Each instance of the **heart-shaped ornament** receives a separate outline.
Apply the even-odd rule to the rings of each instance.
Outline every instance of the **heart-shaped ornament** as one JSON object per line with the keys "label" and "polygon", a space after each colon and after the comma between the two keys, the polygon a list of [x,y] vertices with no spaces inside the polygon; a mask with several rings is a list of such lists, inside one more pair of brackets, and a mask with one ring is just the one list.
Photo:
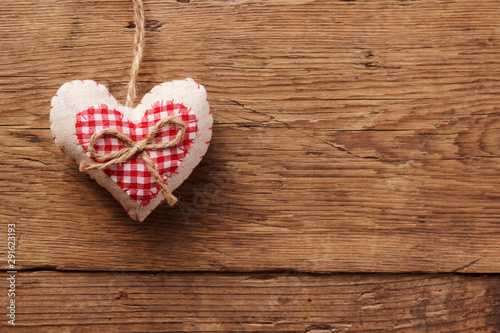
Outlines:
{"label": "heart-shaped ornament", "polygon": [[168,193],[173,191],[187,178],[204,156],[210,142],[213,121],[204,87],[191,79],[168,82],[158,85],[145,95],[136,108],[123,107],[109,92],[105,86],[90,80],[73,81],[63,84],[52,100],[50,118],[52,132],[56,145],[117,199],[133,219],[142,221],[165,199],[169,200]]}

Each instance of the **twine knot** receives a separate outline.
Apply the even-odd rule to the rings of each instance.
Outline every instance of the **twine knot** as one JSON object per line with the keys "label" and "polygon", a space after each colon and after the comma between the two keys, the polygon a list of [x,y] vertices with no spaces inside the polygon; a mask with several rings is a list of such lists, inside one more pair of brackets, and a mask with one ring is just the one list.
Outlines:
{"label": "twine knot", "polygon": [[[92,157],[100,163],[96,163],[92,164],[85,161],[81,162],[79,168],[81,172],[85,172],[89,170],[97,169],[101,170],[109,168],[114,165],[118,165],[125,162],[133,156],[138,155],[144,162],[149,172],[156,180],[167,203],[172,206],[177,202],[177,198],[170,192],[169,192],[163,179],[160,175],[148,153],[149,150],[161,150],[175,146],[183,139],[186,131],[186,127],[183,121],[179,117],[172,116],[159,120],[146,137],[140,141],[134,141],[129,137],[113,128],[107,128],[93,134],[89,142],[88,150]],[[102,155],[96,152],[95,146],[99,138],[106,135],[113,136],[122,141],[127,146],[117,151],[109,154]],[[154,142],[162,128],[169,124],[174,124],[178,129],[177,135],[175,139],[166,143],[155,144]]]}
{"label": "twine knot", "polygon": [[135,143],[134,148],[136,148],[137,153],[142,153],[145,149],[147,144],[149,143],[144,140],[142,140],[140,141]]}

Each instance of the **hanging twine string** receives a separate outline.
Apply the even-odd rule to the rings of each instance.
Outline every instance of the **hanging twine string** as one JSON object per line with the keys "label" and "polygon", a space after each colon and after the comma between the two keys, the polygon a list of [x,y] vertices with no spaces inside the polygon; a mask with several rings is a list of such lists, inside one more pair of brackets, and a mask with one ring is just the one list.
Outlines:
{"label": "hanging twine string", "polygon": [[136,82],[139,70],[140,63],[142,59],[143,50],[145,37],[145,22],[143,2],[142,0],[133,0],[134,12],[135,31],[134,42],[134,57],[130,74],[130,80],[128,86],[128,90],[126,102],[126,107],[132,107],[134,101],[136,97]]}
{"label": "hanging twine string", "polygon": [[[184,137],[186,130],[185,123],[179,118],[175,116],[170,116],[157,122],[153,128],[143,140],[137,142],[113,128],[107,128],[93,134],[89,143],[88,150],[92,157],[101,163],[91,164],[85,161],[80,164],[80,171],[84,172],[95,169],[103,170],[122,163],[126,161],[137,154],[144,162],[150,174],[154,177],[161,189],[163,195],[169,205],[172,206],[177,202],[177,198],[167,189],[166,185],[148,153],[149,150],[160,150],[172,147],[178,144]],[[123,142],[127,146],[117,151],[103,155],[96,152],[95,146],[99,138],[104,136],[110,136],[115,137]],[[159,144],[154,143],[160,131],[169,124],[173,124],[179,129],[176,138],[172,141]]]}

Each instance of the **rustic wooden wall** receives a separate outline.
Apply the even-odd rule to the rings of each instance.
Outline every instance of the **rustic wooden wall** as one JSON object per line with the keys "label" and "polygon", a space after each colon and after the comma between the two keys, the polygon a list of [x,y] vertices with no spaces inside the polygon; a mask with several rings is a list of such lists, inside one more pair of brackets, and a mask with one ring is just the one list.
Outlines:
{"label": "rustic wooden wall", "polygon": [[[0,221],[16,224],[20,330],[105,331],[268,331],[285,330],[315,332],[359,331],[438,332],[500,332],[499,282],[498,275],[463,275],[455,273],[500,273],[500,2],[493,0],[474,2],[462,0],[233,0],[145,0],[147,39],[139,80],[139,95],[162,81],[191,77],[206,86],[215,122],[210,150],[188,181],[179,188],[182,205],[174,209],[158,208],[142,225],[129,219],[118,202],[61,154],[52,141],[49,126],[50,99],[62,83],[75,79],[92,79],[108,86],[114,95],[123,101],[132,57],[133,33],[131,1],[127,0],[3,0],[0,7]],[[7,248],[2,245],[0,252],[5,259]]]}

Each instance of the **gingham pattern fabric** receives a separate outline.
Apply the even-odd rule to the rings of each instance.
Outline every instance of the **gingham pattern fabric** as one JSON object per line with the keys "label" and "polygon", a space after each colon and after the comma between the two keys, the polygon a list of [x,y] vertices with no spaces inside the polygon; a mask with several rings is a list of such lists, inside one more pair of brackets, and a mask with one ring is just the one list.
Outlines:
{"label": "gingham pattern fabric", "polygon": [[[161,119],[170,116],[177,116],[186,124],[186,133],[184,138],[177,146],[161,150],[148,150],[147,152],[153,161],[159,173],[166,182],[170,175],[176,171],[190,147],[198,131],[196,116],[182,104],[171,101],[160,101],[152,105],[152,109],[148,109],[139,123],[134,123],[123,119],[123,114],[116,110],[111,110],[105,105],[97,105],[78,113],[76,117],[76,135],[79,143],[89,157],[88,146],[91,136],[96,132],[106,128],[113,128],[128,136],[135,141],[139,141],[145,138],[154,125]],[[155,179],[150,174],[141,158],[134,156],[122,164],[113,166],[103,171],[114,181],[138,204],[142,207],[148,205],[150,201],[160,193],[160,188]],[[95,147],[98,154],[103,155],[117,151],[125,147],[124,143],[116,137],[108,136],[103,136],[97,140]],[[179,130],[173,125],[163,127],[154,142],[158,144],[174,140]]]}

